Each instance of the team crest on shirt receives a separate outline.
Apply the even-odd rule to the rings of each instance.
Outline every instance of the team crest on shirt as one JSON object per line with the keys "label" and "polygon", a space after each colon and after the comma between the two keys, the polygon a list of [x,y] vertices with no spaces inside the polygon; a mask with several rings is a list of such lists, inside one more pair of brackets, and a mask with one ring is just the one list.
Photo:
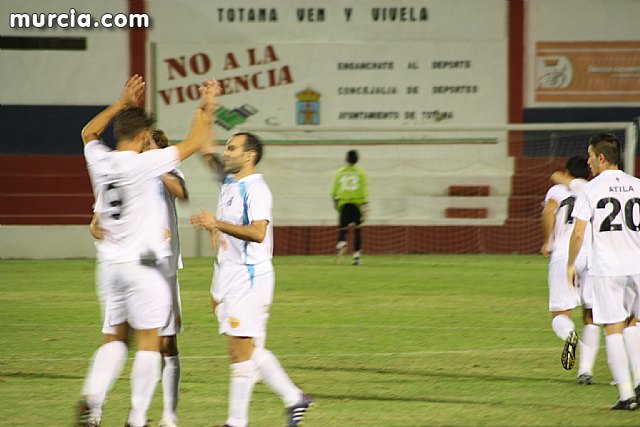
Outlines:
{"label": "team crest on shirt", "polygon": [[232,328],[236,328],[240,326],[240,319],[239,319],[235,317],[229,317],[229,323],[231,327]]}

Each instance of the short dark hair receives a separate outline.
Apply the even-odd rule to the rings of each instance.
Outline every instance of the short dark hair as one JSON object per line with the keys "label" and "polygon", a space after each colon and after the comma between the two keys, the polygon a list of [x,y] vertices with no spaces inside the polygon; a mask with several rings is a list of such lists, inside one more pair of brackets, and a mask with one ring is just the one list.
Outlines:
{"label": "short dark hair", "polygon": [[589,175],[589,168],[587,160],[584,156],[574,156],[567,160],[566,166],[566,170],[568,170],[570,175],[575,178],[580,178],[587,179]]}
{"label": "short dark hair", "polygon": [[117,141],[134,138],[140,131],[147,129],[151,129],[153,124],[153,118],[148,114],[142,108],[129,106],[123,109],[117,113],[114,119],[114,134]]}
{"label": "short dark hair", "polygon": [[600,133],[592,136],[589,141],[589,145],[596,156],[602,154],[607,162],[613,165],[619,165],[621,158],[621,144],[617,136],[611,133]]}
{"label": "short dark hair", "polygon": [[262,139],[257,135],[251,132],[244,131],[238,132],[233,135],[234,137],[243,135],[247,137],[246,138],[244,144],[244,152],[251,151],[256,152],[256,156],[254,165],[257,165],[260,161],[263,155],[263,147],[264,145]]}
{"label": "short dark hair", "polygon": [[347,152],[346,161],[350,164],[356,164],[358,161],[358,152],[355,150],[351,150]]}
{"label": "short dark hair", "polygon": [[156,128],[157,129],[153,129],[152,133],[152,137],[156,144],[159,148],[164,148],[168,147],[169,143],[168,139],[164,131],[161,130]]}

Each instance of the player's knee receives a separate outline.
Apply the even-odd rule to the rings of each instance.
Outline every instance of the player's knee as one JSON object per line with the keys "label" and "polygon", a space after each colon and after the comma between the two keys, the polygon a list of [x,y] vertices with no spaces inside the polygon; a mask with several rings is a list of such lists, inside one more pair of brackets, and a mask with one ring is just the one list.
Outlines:
{"label": "player's knee", "polygon": [[231,376],[237,378],[253,378],[255,375],[256,367],[255,363],[251,360],[230,364]]}
{"label": "player's knee", "polygon": [[256,347],[253,351],[251,358],[255,363],[257,367],[258,366],[259,366],[269,357],[270,351],[263,347]]}
{"label": "player's knee", "polygon": [[178,353],[177,338],[174,334],[173,336],[166,336],[160,337],[160,351],[163,356],[176,356]]}
{"label": "player's knee", "polygon": [[113,342],[122,342],[126,347],[128,344],[128,339],[126,338],[122,338],[114,334],[103,334],[103,344],[107,344]]}
{"label": "player's knee", "polygon": [[129,337],[128,330],[126,333],[122,331],[117,331],[116,333],[112,334],[103,334],[103,343],[106,344],[110,342],[122,342],[126,345],[128,346],[129,344]]}

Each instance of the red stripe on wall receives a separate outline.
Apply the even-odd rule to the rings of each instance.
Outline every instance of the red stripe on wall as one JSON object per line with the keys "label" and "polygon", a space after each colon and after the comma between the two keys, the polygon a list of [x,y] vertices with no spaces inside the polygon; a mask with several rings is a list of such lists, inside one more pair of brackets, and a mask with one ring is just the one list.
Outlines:
{"label": "red stripe on wall", "polygon": [[508,86],[509,94],[509,123],[521,123],[523,116],[524,68],[524,53],[525,49],[524,22],[524,2],[521,0],[512,0],[508,2],[508,11],[509,21],[508,25],[509,41],[508,45],[509,53],[509,69],[508,74],[509,82]]}
{"label": "red stripe on wall", "polygon": [[[146,42],[147,32],[146,28],[131,28],[129,31],[129,43],[130,75],[136,74],[144,76],[146,72]],[[129,13],[141,14],[145,13],[145,0],[128,0]]]}
{"label": "red stripe on wall", "polygon": [[[523,117],[524,77],[524,54],[525,48],[524,44],[525,40],[524,31],[524,4],[523,0],[512,0],[508,2],[508,35],[509,39],[508,46],[508,115],[508,119],[509,123],[522,123]],[[522,133],[510,132],[509,156],[521,156],[523,153]]]}
{"label": "red stripe on wall", "polygon": [[86,166],[84,156],[56,156],[42,155],[40,156],[0,156],[0,225],[11,225],[38,224],[42,225],[65,224],[78,224],[87,225],[91,219],[94,198]]}

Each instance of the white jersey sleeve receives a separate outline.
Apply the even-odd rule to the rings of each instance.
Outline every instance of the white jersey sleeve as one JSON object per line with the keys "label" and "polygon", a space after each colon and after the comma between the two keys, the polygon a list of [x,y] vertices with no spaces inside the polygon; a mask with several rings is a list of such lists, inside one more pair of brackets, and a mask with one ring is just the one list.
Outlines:
{"label": "white jersey sleeve", "polygon": [[[90,173],[92,169],[96,169],[98,165],[102,162],[106,162],[110,153],[113,151],[98,140],[94,140],[84,145],[84,154],[87,165]],[[94,194],[94,198],[98,199],[98,192],[99,188],[94,184],[92,178],[92,189]]]}
{"label": "white jersey sleeve", "polygon": [[566,186],[559,184],[552,187],[547,193],[545,200],[545,206],[551,200],[556,201],[557,205],[555,212],[555,219],[553,231],[553,242],[551,258],[550,262],[554,262],[559,260],[568,258],[569,240],[573,229],[574,219],[574,213],[575,195],[568,190]]}
{"label": "white jersey sleeve", "polygon": [[272,195],[269,188],[264,181],[257,181],[250,185],[247,190],[247,198],[249,222],[265,220],[272,222]]}
{"label": "white jersey sleeve", "polygon": [[555,185],[549,189],[546,194],[544,201],[544,205],[548,204],[550,200],[555,200],[559,205],[563,198],[563,194],[567,192],[562,188],[565,186],[559,185]]}
{"label": "white jersey sleeve", "polygon": [[140,154],[135,157],[135,163],[133,174],[133,179],[153,179],[171,171],[175,169],[180,162],[178,149],[174,146],[158,150],[150,150]]}
{"label": "white jersey sleeve", "polygon": [[581,194],[583,191],[585,187],[588,182],[583,179],[577,178],[572,180],[569,184],[569,190],[572,192],[576,194]]}
{"label": "white jersey sleeve", "polygon": [[578,219],[585,221],[590,221],[592,216],[592,210],[589,199],[587,195],[589,191],[589,187],[585,187],[578,197],[576,204],[576,210],[575,214]]}

